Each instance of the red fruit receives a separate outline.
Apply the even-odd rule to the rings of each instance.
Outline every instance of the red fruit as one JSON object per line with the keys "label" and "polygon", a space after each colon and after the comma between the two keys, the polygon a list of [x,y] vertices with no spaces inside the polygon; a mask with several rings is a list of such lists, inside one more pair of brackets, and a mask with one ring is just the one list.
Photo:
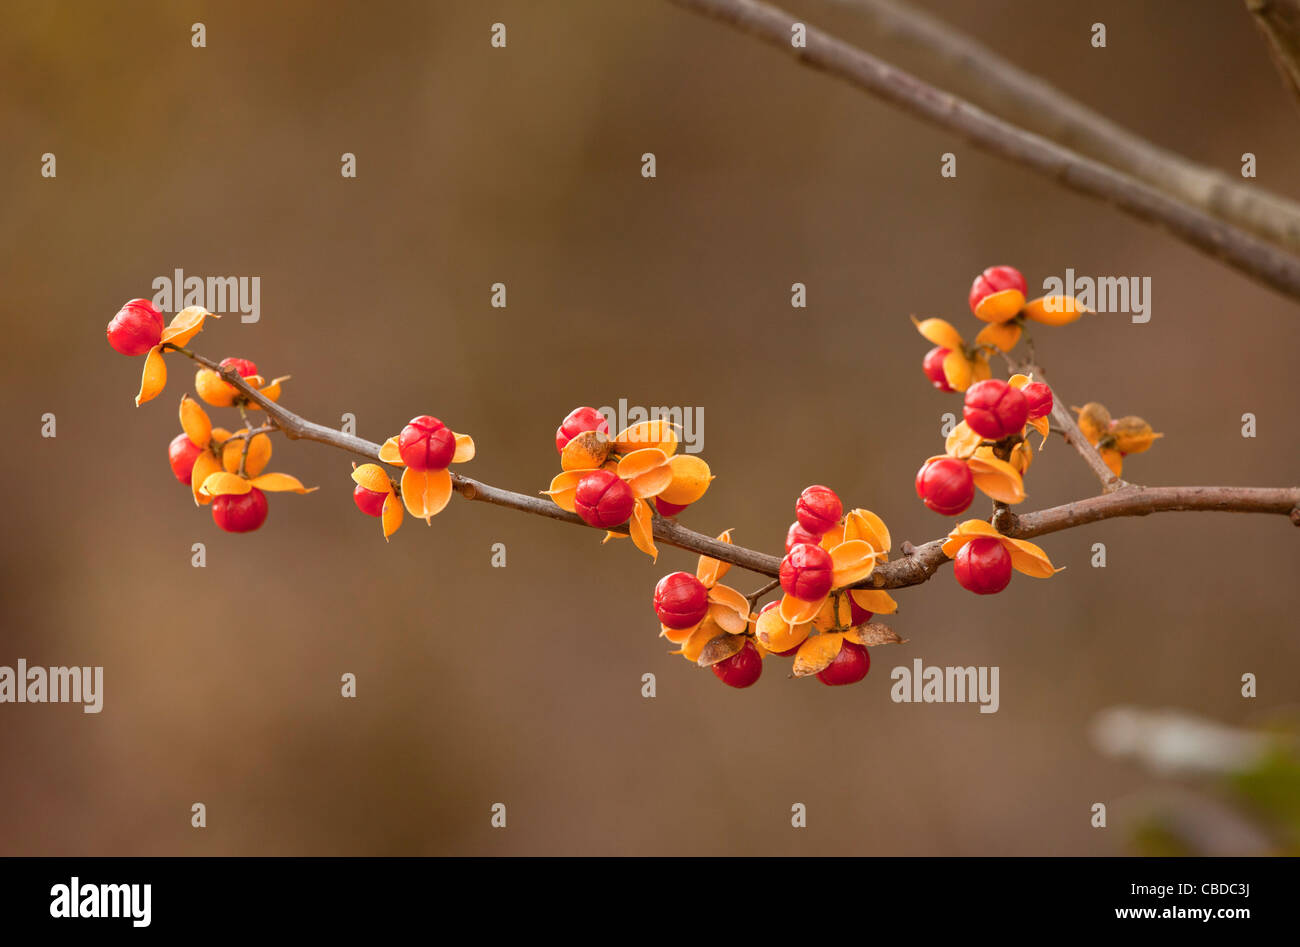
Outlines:
{"label": "red fruit", "polygon": [[410,421],[402,430],[398,439],[399,454],[406,467],[419,471],[434,471],[447,469],[454,455],[456,446],[454,433],[439,420],[431,416],[418,416]]}
{"label": "red fruit", "polygon": [[1021,430],[1028,419],[1029,403],[1021,392],[1000,379],[987,379],[971,386],[966,392],[963,412],[964,420],[971,429],[986,439],[995,441]]}
{"label": "red fruit", "polygon": [[260,489],[253,487],[249,493],[240,495],[226,494],[215,497],[212,502],[212,515],[216,524],[225,531],[239,533],[254,531],[262,526],[268,516],[268,504],[264,494]]}
{"label": "red fruit", "polygon": [[862,680],[867,674],[870,668],[870,659],[868,649],[853,642],[845,640],[840,651],[828,667],[817,673],[816,677],[824,684],[835,686],[852,684]]}
{"label": "red fruit", "polygon": [[606,529],[624,524],[632,513],[636,502],[630,487],[611,471],[600,469],[585,475],[579,482],[575,492],[575,510],[585,522],[592,526]]}
{"label": "red fruit", "polygon": [[802,492],[796,504],[796,516],[799,524],[815,536],[819,537],[838,524],[843,510],[842,503],[836,494],[829,488],[818,484],[807,488]]}
{"label": "red fruit", "polygon": [[1028,419],[1035,419],[1043,417],[1051,413],[1054,402],[1052,391],[1045,383],[1035,382],[1022,387],[1021,392],[1028,405]]}
{"label": "red fruit", "polygon": [[382,515],[384,505],[387,499],[388,494],[370,490],[358,484],[354,489],[354,501],[359,510],[372,517],[378,517]]}
{"label": "red fruit", "polygon": [[995,594],[1006,588],[1011,578],[1012,566],[1011,556],[1001,542],[991,537],[979,537],[968,543],[959,551],[954,563],[954,570],[957,580],[962,587],[977,594]]}
{"label": "red fruit", "polygon": [[656,496],[655,501],[656,510],[663,516],[675,516],[687,508],[688,504],[681,505],[669,503]]}
{"label": "red fruit", "polygon": [[758,680],[762,672],[762,659],[752,641],[746,640],[741,650],[731,657],[712,665],[711,670],[721,681],[731,687],[740,688],[749,687]]}
{"label": "red fruit", "polygon": [[803,543],[818,545],[820,542],[820,536],[812,533],[803,527],[799,522],[794,522],[790,527],[787,533],[785,548],[787,553],[796,545]]}
{"label": "red fruit", "polygon": [[556,436],[557,452],[562,452],[572,438],[587,431],[596,431],[602,434],[608,435],[609,431],[608,423],[604,416],[594,408],[588,407],[578,407],[568,414],[557,429]]}
{"label": "red fruit", "polygon": [[928,508],[943,515],[956,515],[966,510],[973,500],[975,488],[972,474],[967,462],[951,457],[942,457],[931,460],[922,466],[916,476],[915,485],[917,494]]}
{"label": "red fruit", "polygon": [[830,553],[818,545],[801,543],[794,546],[782,561],[779,571],[780,584],[785,592],[804,601],[818,601],[831,590],[833,565]]}
{"label": "red fruit", "polygon": [[851,625],[857,625],[864,624],[870,621],[874,613],[859,606],[850,595],[849,600],[851,612]]}
{"label": "red fruit", "polygon": [[230,357],[222,360],[218,363],[220,368],[233,368],[243,379],[258,374],[257,366],[251,361],[246,359]]}
{"label": "red fruit", "polygon": [[944,392],[950,392],[954,390],[950,385],[943,370],[943,361],[951,350],[947,348],[937,346],[929,351],[923,359],[923,371],[937,389]]}
{"label": "red fruit", "polygon": [[202,449],[194,444],[185,433],[180,433],[169,443],[168,454],[169,462],[173,473],[180,482],[186,485],[190,485],[193,466]]}
{"label": "red fruit", "polygon": [[1009,266],[994,266],[986,269],[973,281],[968,299],[971,310],[975,312],[978,305],[983,299],[994,293],[1014,288],[1027,297],[1027,284],[1023,276],[1016,268]]}
{"label": "red fruit", "polygon": [[164,323],[162,315],[147,299],[133,299],[124,305],[115,315],[107,327],[107,339],[112,348],[124,355],[135,356],[144,354],[160,342]]}
{"label": "red fruit", "polygon": [[707,589],[697,577],[688,573],[679,571],[663,577],[656,585],[653,597],[653,607],[660,621],[665,627],[676,630],[689,628],[699,623],[707,614],[709,606]]}

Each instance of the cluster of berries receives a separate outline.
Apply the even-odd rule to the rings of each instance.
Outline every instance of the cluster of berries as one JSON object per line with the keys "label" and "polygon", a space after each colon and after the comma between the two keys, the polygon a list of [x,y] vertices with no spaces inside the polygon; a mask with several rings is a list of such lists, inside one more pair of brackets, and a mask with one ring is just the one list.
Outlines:
{"label": "cluster of berries", "polygon": [[[282,473],[264,473],[273,449],[268,434],[244,427],[233,432],[213,425],[205,410],[187,394],[181,398],[179,414],[182,431],[168,445],[168,462],[176,479],[190,488],[196,505],[210,505],[214,523],[224,531],[242,533],[261,528],[270,511],[265,492],[312,492],[296,478]],[[162,315],[147,299],[134,299],[125,304],[107,325],[108,343],[122,355],[146,357],[137,406],[155,398],[165,386],[164,346],[183,347],[202,329],[205,319],[213,314],[197,306],[180,311],[166,327]],[[203,366],[195,375],[195,391],[209,406],[261,410],[259,406],[222,378],[220,372]],[[234,369],[253,389],[274,402],[287,375],[266,383],[250,360],[229,357],[218,364],[221,369]]]}
{"label": "cluster of berries", "polygon": [[[978,488],[996,502],[1014,504],[1025,500],[1023,477],[1034,457],[1027,436],[1031,426],[1046,438],[1049,430],[1046,420],[1054,405],[1050,387],[1018,374],[1007,381],[988,379],[970,386],[966,392],[963,419],[946,440],[945,454],[927,459],[918,472],[915,484],[917,494],[928,508],[943,515],[959,515],[969,507]],[[1042,549],[1033,544],[1004,537],[983,520],[967,520],[952,532],[943,550],[955,559],[953,572],[960,586],[978,594],[1000,593],[1009,584],[1013,568],[1042,578],[1055,572]]]}
{"label": "cluster of berries", "polygon": [[657,559],[657,549],[653,541],[654,515],[675,517],[703,496],[714,478],[707,463],[696,455],[677,453],[678,439],[671,424],[662,419],[639,422],[611,437],[605,416],[592,407],[579,407],[570,412],[558,427],[555,441],[562,469],[545,492],[561,509],[578,514],[588,525],[607,530],[606,541],[621,536],[624,527],[638,549]]}
{"label": "cluster of berries", "polygon": [[[653,603],[663,636],[680,647],[675,653],[701,666],[710,667],[720,680],[732,687],[745,688],[758,681],[766,656],[793,657],[792,673],[796,677],[815,676],[826,685],[846,685],[862,680],[871,668],[867,647],[901,640],[890,628],[870,622],[875,612],[890,614],[898,607],[886,591],[852,588],[869,577],[878,561],[886,561],[891,538],[882,520],[868,510],[852,510],[845,516],[840,498],[828,487],[817,485],[804,489],[795,506],[796,520],[787,531],[786,552],[778,574],[784,597],[766,605],[756,614],[750,614],[749,599],[719,581],[730,565],[702,555],[696,573],[676,572],[661,578],[654,591]],[[718,539],[730,543],[729,531]]]}
{"label": "cluster of berries", "polygon": [[[968,298],[972,313],[987,324],[969,348],[953,326],[941,319],[914,320],[921,335],[936,346],[923,357],[922,370],[937,390],[964,392],[963,419],[946,438],[944,454],[927,459],[915,477],[916,494],[930,510],[952,517],[968,510],[978,489],[997,503],[1012,505],[1025,500],[1024,477],[1035,455],[1027,436],[1031,426],[1046,441],[1054,399],[1050,387],[1020,373],[1005,381],[992,378],[987,356],[994,351],[1008,352],[1020,340],[1026,320],[1051,325],[1066,325],[1088,311],[1071,296],[1045,296],[1028,302],[1025,277],[1012,266],[994,266],[985,270],[974,279]],[[966,520],[951,532],[942,549],[954,561],[954,574],[960,586],[978,594],[993,594],[1007,588],[1013,570],[1044,578],[1056,571],[1043,551],[1034,544],[1005,537],[984,520]]]}
{"label": "cluster of berries", "polygon": [[1049,295],[1027,301],[1027,283],[1019,270],[1010,266],[994,266],[986,269],[973,280],[968,299],[972,313],[986,324],[976,337],[973,345],[968,346],[958,331],[947,321],[937,318],[913,320],[922,336],[935,345],[922,360],[923,372],[935,387],[943,392],[964,391],[972,384],[992,377],[987,355],[994,351],[1009,352],[1018,343],[1027,321],[1058,327],[1074,321],[1087,311],[1073,296]]}

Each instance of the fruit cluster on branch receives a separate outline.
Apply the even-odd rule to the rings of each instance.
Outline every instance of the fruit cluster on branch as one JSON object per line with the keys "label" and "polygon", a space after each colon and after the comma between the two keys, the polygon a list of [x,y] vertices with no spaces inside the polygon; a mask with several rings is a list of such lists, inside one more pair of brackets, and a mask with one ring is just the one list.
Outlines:
{"label": "fruit cluster on branch", "polygon": [[[1060,571],[1030,538],[1109,518],[1180,509],[1286,513],[1300,526],[1300,488],[1202,487],[1140,487],[1119,479],[1122,458],[1148,450],[1160,435],[1136,415],[1113,420],[1100,402],[1089,402],[1071,418],[1034,367],[1010,356],[1031,324],[1067,325],[1087,312],[1070,296],[1026,300],[1026,281],[1014,267],[998,266],[977,275],[968,298],[971,312],[986,324],[968,346],[954,326],[940,318],[912,319],[933,348],[922,358],[922,371],[936,389],[963,395],[962,420],[946,435],[943,452],[924,461],[914,480],[923,506],[947,518],[964,514],[981,491],[993,504],[988,519],[965,519],[938,540],[894,549],[889,529],[879,515],[861,507],[846,511],[837,493],[824,485],[809,486],[796,500],[782,558],[733,544],[730,529],[713,538],[678,521],[707,493],[715,476],[702,457],[680,452],[674,426],[663,420],[641,421],[612,436],[605,416],[589,406],[572,410],[554,434],[561,470],[538,497],[512,492],[450,471],[475,457],[475,442],[431,415],[419,415],[379,444],[307,420],[278,404],[287,375],[267,382],[247,358],[208,359],[186,348],[214,314],[191,306],[168,322],[148,300],[131,300],[112,318],[107,330],[109,345],[126,356],[145,356],[137,407],[157,397],[168,381],[164,354],[177,353],[197,363],[194,398],[183,394],[179,409],[181,432],[167,446],[171,471],[223,530],[240,533],[260,529],[270,512],[266,492],[313,492],[289,474],[268,472],[273,434],[325,443],[367,460],[352,470],[354,504],[362,513],[381,519],[385,540],[396,531],[407,512],[430,523],[457,492],[459,496],[604,531],[604,541],[629,536],[636,548],[657,560],[660,542],[700,554],[695,573],[673,572],[660,580],[651,598],[662,636],[685,658],[737,689],[755,684],[770,657],[791,658],[790,674],[837,686],[861,681],[871,668],[868,648],[904,640],[874,617],[897,612],[890,590],[924,584],[949,560],[960,586],[982,596],[1005,590],[1014,571],[1044,579]],[[1049,418],[1102,479],[1103,495],[1024,515],[1013,511],[1026,497],[1024,478],[1035,458],[1031,432],[1045,442],[1053,431]],[[746,595],[720,581],[734,564],[776,580]],[[235,430],[216,427],[201,403],[238,412],[241,423]],[[993,378],[989,355],[1001,353],[1013,371],[1007,379]],[[759,607],[760,599],[780,587],[781,598]]]}

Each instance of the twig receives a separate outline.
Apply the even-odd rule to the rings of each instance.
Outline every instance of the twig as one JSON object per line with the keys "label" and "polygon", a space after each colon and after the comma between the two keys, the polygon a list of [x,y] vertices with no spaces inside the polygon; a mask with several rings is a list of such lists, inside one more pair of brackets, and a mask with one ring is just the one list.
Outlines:
{"label": "twig", "polygon": [[231,441],[249,439],[259,434],[267,434],[274,433],[280,429],[274,424],[266,424],[244,431],[236,432],[221,442],[223,445]]}
{"label": "twig", "polygon": [[773,580],[755,591],[746,597],[751,613],[757,605],[757,601],[780,585],[779,579],[773,579]]}
{"label": "twig", "polygon": [[[940,63],[958,74],[962,92],[976,104],[1024,127],[1141,180],[1175,198],[1293,251],[1300,250],[1300,204],[1164,149],[1108,119],[1040,78],[1023,70],[973,38],[909,4],[885,0],[837,0],[854,9],[881,35],[905,41],[925,53],[927,63]],[[1298,0],[1286,0],[1285,6],[1300,9]],[[1269,0],[1249,0],[1259,6],[1270,6]]]}
{"label": "twig", "polygon": [[[1126,485],[1118,492],[1017,517],[1015,536],[1026,538],[1112,517],[1142,515],[1165,510],[1210,510],[1287,514],[1300,526],[1300,488],[1179,487],[1143,488]],[[307,420],[265,397],[232,370],[180,346],[164,346],[212,369],[250,401],[260,405],[288,438],[316,441],[378,462],[380,445]],[[668,545],[715,558],[770,577],[779,575],[780,557],[718,540],[680,525],[668,517],[654,520],[653,537]],[[901,557],[881,564],[858,587],[885,589],[905,588],[926,582],[947,559],[941,549],[943,538],[915,547],[903,542]],[[465,499],[485,502],[587,528],[593,528],[578,516],[561,509],[550,500],[502,489],[453,473],[453,488]],[[626,533],[625,526],[611,531]]]}
{"label": "twig", "polygon": [[1293,298],[1300,299],[1300,260],[1255,236],[1169,196],[1144,183],[982,111],[970,103],[938,89],[825,32],[806,24],[806,48],[791,45],[792,27],[799,21],[788,13],[758,0],[671,0],[677,4],[711,16],[753,34],[792,55],[802,62],[853,84],[932,123],[960,135],[982,149],[1032,169],[1080,193],[1108,202],[1136,218],[1156,224],[1194,247]]}
{"label": "twig", "polygon": [[1246,7],[1253,15],[1257,24],[1266,36],[1274,63],[1293,97],[1300,101],[1300,0],[1246,0]]}
{"label": "twig", "polygon": [[[1094,445],[1083,435],[1062,397],[1053,388],[1053,401],[1052,416],[1059,427],[1063,438],[1074,447],[1101,482],[1104,493],[1111,493],[1127,485],[1126,481],[1117,476],[1107,465]],[[1034,380],[1050,385],[1041,367],[1029,361],[1020,361],[1005,353],[1004,358],[1011,371],[1033,376]]]}

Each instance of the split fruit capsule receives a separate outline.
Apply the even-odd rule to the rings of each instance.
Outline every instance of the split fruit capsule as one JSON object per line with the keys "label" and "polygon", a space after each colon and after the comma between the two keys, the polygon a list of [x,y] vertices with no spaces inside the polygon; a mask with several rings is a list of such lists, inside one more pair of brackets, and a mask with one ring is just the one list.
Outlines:
{"label": "split fruit capsule", "polygon": [[790,527],[787,533],[785,548],[787,554],[796,545],[805,543],[815,545],[820,544],[820,535],[812,533],[803,527],[801,523],[796,521]]}
{"label": "split fruit capsule", "polygon": [[[238,389],[226,382],[217,371],[202,366],[195,374],[195,389],[200,398],[208,404],[217,407],[232,407],[241,395]],[[220,361],[219,367],[223,369],[232,369],[242,378],[248,378],[258,374],[257,365],[248,359],[230,357]]]}
{"label": "split fruit capsule", "polygon": [[1006,322],[1019,314],[1024,307],[1027,295],[1027,284],[1022,274],[1016,268],[1009,266],[994,266],[986,269],[973,280],[968,299],[972,312],[983,321],[994,323]]}
{"label": "split fruit capsule", "polygon": [[107,339],[113,349],[124,355],[131,356],[143,355],[160,343],[164,325],[163,316],[147,299],[133,299],[126,303],[107,325]]}
{"label": "split fruit capsule", "polygon": [[929,461],[921,467],[917,474],[915,484],[917,494],[923,501],[926,507],[940,514],[950,516],[964,512],[973,500],[975,491],[974,478],[966,461],[951,457],[939,457]]}
{"label": "split fruit capsule", "polygon": [[450,465],[456,450],[455,434],[437,418],[425,415],[413,418],[402,430],[398,439],[398,449],[403,463],[407,468],[417,471],[443,471]]}
{"label": "split fruit capsule", "polygon": [[[803,641],[801,639],[798,643],[786,650],[769,652],[781,657],[790,657],[796,654],[802,645]],[[774,601],[766,604],[759,611],[760,616],[765,613],[780,606],[780,601]]]}
{"label": "split fruit capsule", "polygon": [[826,685],[838,686],[856,683],[865,678],[870,668],[870,656],[867,648],[850,641],[845,640],[836,656],[828,666],[816,674],[817,679]]}
{"label": "split fruit capsule", "polygon": [[758,680],[762,672],[762,659],[752,641],[746,640],[742,648],[734,655],[710,666],[713,672],[724,684],[737,688],[749,687]]}
{"label": "split fruit capsule", "polygon": [[228,494],[216,496],[211,503],[213,519],[217,526],[228,532],[241,533],[254,531],[262,526],[268,516],[268,505],[265,495],[260,489],[253,487],[245,494]]}
{"label": "split fruit capsule", "polygon": [[1054,403],[1053,395],[1049,386],[1040,382],[1034,382],[1024,386],[1021,391],[1028,405],[1028,419],[1032,420],[1044,417],[1051,413]]}
{"label": "split fruit capsule", "polygon": [[380,517],[383,512],[383,508],[389,494],[371,490],[359,484],[354,489],[354,502],[360,511],[372,517]]}
{"label": "split fruit capsule", "polygon": [[203,449],[195,445],[185,433],[181,433],[170,442],[168,450],[169,463],[173,473],[179,481],[187,486],[191,484],[192,471],[196,460]]}
{"label": "split fruit capsule", "polygon": [[1005,589],[1010,582],[1012,571],[1012,562],[1010,554],[1002,543],[991,537],[979,537],[964,545],[958,553],[954,562],[954,572],[958,582],[962,587],[977,594],[995,594]]}
{"label": "split fruit capsule", "polygon": [[794,546],[782,561],[779,571],[780,584],[784,591],[795,598],[805,601],[817,602],[830,592],[832,581],[833,564],[831,554],[818,545],[802,543]]}
{"label": "split fruit capsule", "polygon": [[817,485],[805,488],[796,504],[796,517],[800,525],[813,535],[820,537],[838,524],[843,511],[842,503],[836,493],[828,487]]}
{"label": "split fruit capsule", "polygon": [[603,435],[608,435],[609,427],[606,418],[598,411],[591,407],[578,407],[568,414],[556,430],[556,442],[557,452],[563,453],[564,448],[573,438],[582,433],[589,431],[594,431]]}
{"label": "split fruit capsule", "polygon": [[575,492],[574,506],[577,513],[585,522],[594,527],[607,529],[625,524],[632,513],[636,502],[630,487],[611,471],[600,469],[585,475],[579,482]]}
{"label": "split fruit capsule", "polygon": [[954,391],[947,379],[944,369],[944,360],[950,354],[951,350],[937,345],[924,356],[922,365],[924,373],[936,389],[943,392],[950,392]]}
{"label": "split fruit capsule", "polygon": [[707,588],[696,576],[680,571],[663,577],[656,585],[653,597],[653,607],[661,623],[669,629],[678,630],[694,627],[706,616],[709,606]]}
{"label": "split fruit capsule", "polygon": [[999,379],[986,379],[971,386],[966,392],[963,413],[964,420],[971,429],[988,440],[996,441],[1022,430],[1028,420],[1029,405],[1022,392]]}

